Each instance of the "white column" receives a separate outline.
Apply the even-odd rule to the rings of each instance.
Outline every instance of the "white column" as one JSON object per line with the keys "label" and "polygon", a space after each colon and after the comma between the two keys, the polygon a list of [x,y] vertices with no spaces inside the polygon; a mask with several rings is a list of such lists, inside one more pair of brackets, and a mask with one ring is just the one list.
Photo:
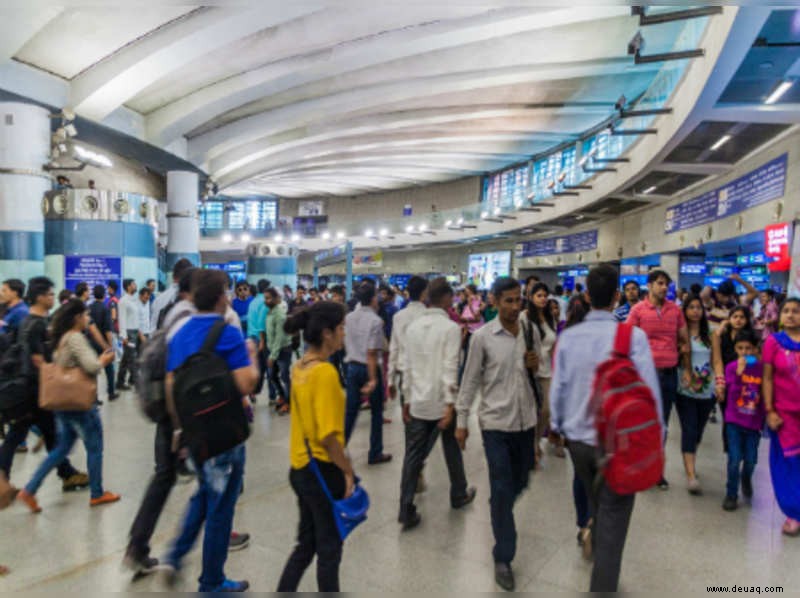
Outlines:
{"label": "white column", "polygon": [[8,278],[19,278],[27,282],[28,277],[44,274],[44,222],[42,204],[44,193],[51,189],[51,178],[42,168],[48,159],[50,144],[50,123],[47,110],[31,104],[0,102],[0,280]]}
{"label": "white column", "polygon": [[167,207],[168,229],[167,256],[167,270],[171,271],[174,264],[181,258],[188,258],[194,265],[199,266],[199,227],[197,210],[199,177],[197,173],[185,171],[169,171],[167,175]]}

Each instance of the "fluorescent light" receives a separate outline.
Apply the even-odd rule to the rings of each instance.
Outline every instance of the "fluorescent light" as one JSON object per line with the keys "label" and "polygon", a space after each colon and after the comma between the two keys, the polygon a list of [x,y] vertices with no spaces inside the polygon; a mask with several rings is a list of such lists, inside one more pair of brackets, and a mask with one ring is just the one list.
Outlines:
{"label": "fluorescent light", "polygon": [[364,236],[369,237],[373,237],[374,235],[374,233],[372,229],[366,229],[364,233]]}
{"label": "fluorescent light", "polygon": [[381,230],[380,228],[379,235],[382,237],[388,236],[389,232],[388,229],[384,228],[382,228]]}
{"label": "fluorescent light", "polygon": [[764,103],[769,105],[776,103],[786,92],[793,85],[794,81],[782,81],[778,86],[769,96]]}
{"label": "fluorescent light", "polygon": [[283,235],[279,233],[280,234],[276,234],[274,238],[275,242],[280,243],[283,241]]}
{"label": "fluorescent light", "polygon": [[725,135],[723,136],[711,146],[710,150],[712,151],[716,151],[731,139],[731,135]]}
{"label": "fluorescent light", "polygon": [[489,214],[488,211],[482,211],[481,214],[481,219],[483,219],[487,218]]}
{"label": "fluorescent light", "polygon": [[464,221],[464,219],[465,218],[461,217],[457,220],[457,225],[459,226],[463,225]]}
{"label": "fluorescent light", "polygon": [[325,231],[327,232],[323,232],[322,237],[322,239],[326,240],[330,239],[331,236],[329,232]]}
{"label": "fluorescent light", "polygon": [[500,215],[501,211],[501,208],[499,206],[494,208],[494,214],[495,216]]}
{"label": "fluorescent light", "polygon": [[344,239],[345,237],[346,236],[344,231],[338,231],[336,235],[336,238],[339,239]]}
{"label": "fluorescent light", "polygon": [[581,220],[585,218],[586,217],[582,214],[576,214],[575,219],[577,220]]}
{"label": "fluorescent light", "polygon": [[86,149],[77,145],[73,148],[80,161],[89,162],[99,166],[108,167],[112,167],[113,165],[109,158],[104,155]]}
{"label": "fluorescent light", "polygon": [[448,228],[451,226],[452,226],[453,222],[452,220],[447,220],[445,223],[445,227]]}
{"label": "fluorescent light", "polygon": [[240,238],[242,242],[246,243],[250,241],[252,239],[251,238],[250,234],[246,233],[243,233]]}
{"label": "fluorescent light", "polygon": [[424,232],[428,229],[427,224],[424,223],[419,225],[419,230],[420,232]]}
{"label": "fluorescent light", "polygon": [[232,242],[233,238],[231,234],[229,233],[224,233],[222,236],[222,241],[226,243],[228,243]]}
{"label": "fluorescent light", "polygon": [[643,194],[649,194],[656,190],[658,188],[655,185],[648,188],[643,191]]}
{"label": "fluorescent light", "polygon": [[413,225],[409,225],[405,227],[406,234],[407,233],[411,233],[414,231],[414,227]]}
{"label": "fluorescent light", "polygon": [[300,235],[296,233],[295,233],[291,235],[291,241],[294,242],[298,242],[300,239]]}

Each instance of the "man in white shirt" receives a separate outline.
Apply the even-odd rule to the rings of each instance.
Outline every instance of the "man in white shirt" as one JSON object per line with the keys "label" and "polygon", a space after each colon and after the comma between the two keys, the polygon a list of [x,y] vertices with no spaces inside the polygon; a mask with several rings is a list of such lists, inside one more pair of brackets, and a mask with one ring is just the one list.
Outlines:
{"label": "man in white shirt", "polygon": [[[397,388],[402,389],[402,379],[403,371],[400,366],[407,339],[406,331],[411,323],[426,313],[425,301],[428,284],[427,280],[418,276],[413,276],[409,281],[407,287],[410,299],[410,303],[394,315],[392,322],[392,333],[390,341],[387,376],[389,397],[393,400],[397,394]],[[404,400],[401,391],[401,402]]]}
{"label": "man in white shirt", "polygon": [[[123,348],[123,353],[119,366],[117,377],[117,390],[128,390],[135,383],[136,369],[136,349],[139,339],[140,313],[139,302],[136,297],[137,285],[133,279],[124,279],[123,284],[124,294],[119,303],[119,319],[120,337]],[[125,384],[126,374],[130,385]]]}
{"label": "man in white shirt", "polygon": [[431,282],[428,292],[430,307],[418,318],[408,326],[401,356],[401,366],[403,373],[403,388],[406,399],[403,409],[406,439],[406,449],[402,474],[399,520],[405,531],[419,525],[421,518],[413,502],[418,478],[425,461],[441,431],[442,445],[450,479],[450,500],[452,508],[460,508],[474,501],[476,488],[468,488],[460,448],[455,438],[455,403],[458,392],[457,378],[461,343],[461,328],[450,319],[446,310],[452,304],[453,290],[443,277]]}
{"label": "man in white shirt", "polygon": [[140,345],[152,333],[151,325],[151,292],[148,287],[144,287],[139,292],[138,319],[139,339]]}

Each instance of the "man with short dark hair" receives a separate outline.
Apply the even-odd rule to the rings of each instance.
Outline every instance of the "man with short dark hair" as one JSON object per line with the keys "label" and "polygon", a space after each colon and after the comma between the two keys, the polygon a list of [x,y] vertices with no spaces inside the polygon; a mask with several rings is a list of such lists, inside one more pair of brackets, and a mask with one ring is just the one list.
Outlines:
{"label": "man with short dark hair", "polygon": [[146,280],[145,286],[150,292],[150,298],[149,300],[152,305],[156,297],[156,292],[157,288],[155,279],[150,278]]}
{"label": "man with short dark hair", "polygon": [[[139,326],[140,310],[136,296],[137,286],[133,279],[123,279],[123,288],[125,292],[119,304],[119,316],[120,338],[123,349],[123,353],[119,366],[117,376],[117,390],[128,390],[135,384],[136,366],[136,348],[139,342]],[[125,384],[127,376],[129,384]]]}
{"label": "man with short dark hair", "polygon": [[[425,302],[428,281],[420,276],[412,276],[407,285],[410,298],[409,304],[394,315],[389,350],[387,374],[388,392],[390,398],[395,399],[398,388],[402,388],[402,369],[401,365],[407,340],[406,331],[410,324],[427,312]],[[460,338],[458,344],[460,348]]]}
{"label": "man with short dark hair", "polygon": [[332,301],[343,304],[345,303],[345,293],[344,286],[338,284],[333,286],[329,289]]}
{"label": "man with short dark hair", "polygon": [[[650,272],[647,279],[648,287],[648,297],[634,306],[628,315],[627,322],[642,329],[647,336],[654,362],[658,372],[660,394],[662,407],[664,426],[667,431],[672,407],[677,398],[678,384],[678,366],[680,359],[684,358],[684,371],[688,374],[691,370],[691,355],[689,349],[689,337],[687,325],[681,309],[666,297],[671,278],[665,271],[656,269]],[[663,476],[657,487],[666,491],[670,486]],[[690,386],[688,380],[684,386]]]}
{"label": "man with short dark hair", "polygon": [[28,305],[22,300],[25,293],[25,285],[20,279],[6,279],[0,287],[0,303],[4,304],[6,308],[5,314],[3,316],[2,332],[16,332],[22,322],[28,314],[29,310]]}
{"label": "man with short dark hair", "polygon": [[151,327],[151,290],[146,286],[139,290],[139,300],[138,311],[139,315],[138,326],[138,336],[137,353],[140,351],[143,344],[152,332]]}
{"label": "man with short dark hair", "polygon": [[530,382],[529,372],[538,370],[538,355],[535,350],[527,351],[524,331],[519,321],[522,302],[520,284],[510,277],[498,277],[492,288],[498,308],[498,316],[480,328],[473,334],[456,406],[457,418],[456,438],[463,451],[468,435],[468,417],[476,397],[480,396],[478,419],[488,466],[491,491],[490,500],[492,528],[495,541],[493,552],[496,582],[508,592],[516,586],[511,565],[516,552],[517,536],[512,508],[517,499],[528,485],[529,473],[533,467],[536,425],[537,421],[535,394]]}
{"label": "man with short dark hair", "polygon": [[369,396],[371,416],[370,446],[368,460],[369,465],[385,463],[391,460],[391,455],[383,453],[383,387],[380,381],[380,355],[384,348],[383,322],[377,314],[377,298],[375,285],[370,282],[363,282],[358,289],[359,306],[345,317],[345,345],[347,369],[347,400],[345,426],[345,437],[348,442],[352,433],[359,413],[362,395]]}
{"label": "man with short dark hair", "polygon": [[634,280],[628,280],[623,287],[624,295],[624,302],[614,311],[614,315],[618,322],[625,322],[632,307],[639,302],[640,289],[638,283]]}
{"label": "man with short dark hair", "polygon": [[[258,292],[248,304],[246,318],[247,324],[246,333],[248,337],[253,339],[258,348],[259,379],[250,400],[256,401],[256,395],[261,393],[267,368],[268,351],[266,332],[266,321],[269,309],[266,303],[266,292],[270,287],[270,281],[262,278],[257,281],[257,288]],[[274,401],[276,397],[276,390],[270,381],[268,387],[270,401]]]}
{"label": "man with short dark hair", "polygon": [[[198,469],[198,489],[190,501],[182,529],[166,559],[166,564],[176,572],[180,569],[182,559],[191,549],[205,522],[202,571],[199,582],[198,592],[244,592],[249,586],[248,581],[232,581],[225,576],[224,567],[228,551],[236,500],[241,492],[245,462],[245,448],[243,443],[205,461]],[[192,275],[192,296],[197,312],[176,329],[171,330],[168,345],[166,389],[167,393],[167,406],[176,430],[180,428],[173,396],[174,372],[194,354],[200,351],[212,327],[222,319],[228,308],[226,293],[227,281],[225,274],[218,270],[196,269]],[[251,394],[258,376],[255,343],[246,343],[238,327],[226,324],[214,348],[214,352],[226,361],[235,385],[242,396]]]}
{"label": "man with short dark hair", "polygon": [[264,300],[267,311],[265,334],[267,342],[267,367],[272,387],[278,396],[275,409],[281,414],[289,413],[290,387],[290,373],[292,356],[291,337],[285,332],[284,327],[287,317],[287,309],[275,288],[267,288],[264,294]]}
{"label": "man with short dark hair", "polygon": [[168,289],[158,295],[151,305],[151,330],[158,329],[159,318],[161,318],[161,312],[171,304],[176,303],[178,284],[184,272],[194,267],[192,262],[186,258],[182,258],[177,261],[173,267],[172,276],[172,283]]}
{"label": "man with short dark hair", "polygon": [[84,304],[88,303],[91,295],[89,285],[87,282],[79,282],[75,288],[75,297],[81,300]]}
{"label": "man with short dark hair", "polygon": [[[550,389],[551,423],[553,430],[565,436],[575,472],[589,494],[593,517],[591,536],[587,539],[595,554],[590,588],[591,592],[616,592],[623,550],[636,495],[617,495],[602,480],[597,454],[596,407],[592,405],[593,383],[597,365],[610,358],[619,324],[612,313],[619,294],[617,272],[612,266],[602,265],[591,270],[586,278],[592,308],[584,322],[566,329],[561,335],[557,345]],[[656,407],[661,415],[658,378],[646,335],[640,329],[633,329],[630,357],[643,381],[650,387],[656,400]]]}
{"label": "man with short dark hair", "polygon": [[[90,321],[96,328],[97,332],[105,342],[105,345],[99,343],[92,335],[88,335],[89,341],[99,356],[107,349],[113,346],[113,324],[111,318],[111,312],[104,303],[105,289],[102,285],[96,285],[93,289],[93,294],[94,300],[89,306]],[[112,401],[118,398],[119,394],[115,392],[114,383],[114,366],[112,361],[105,367],[105,371],[107,380],[107,388],[108,400]]]}
{"label": "man with short dark hair", "polygon": [[109,280],[107,283],[107,298],[105,299],[105,303],[110,312],[112,323],[112,329],[114,334],[119,334],[119,308],[118,285],[115,280]]}
{"label": "man with short dark hair", "polygon": [[[27,302],[30,306],[30,313],[22,322],[18,332],[18,342],[23,345],[26,356],[20,367],[27,370],[29,400],[12,411],[3,414],[4,419],[10,424],[5,440],[0,448],[0,470],[8,480],[16,448],[25,440],[31,427],[35,425],[41,430],[47,451],[52,451],[56,446],[57,437],[55,420],[53,412],[41,410],[38,406],[39,369],[44,362],[50,358],[50,351],[48,335],[48,315],[55,302],[54,283],[46,277],[34,277],[28,282]],[[57,472],[62,481],[62,491],[69,491],[89,487],[89,475],[77,471],[66,457],[58,467]]]}
{"label": "man with short dark hair", "polygon": [[[443,277],[431,282],[428,295],[430,307],[415,317],[406,327],[400,359],[405,400],[403,407],[406,446],[402,473],[400,507],[398,519],[404,530],[416,527],[421,519],[414,504],[414,498],[422,468],[440,433],[450,480],[450,501],[453,509],[462,508],[473,501],[476,493],[475,488],[468,488],[461,451],[455,437],[455,401],[458,391],[457,378],[460,354],[461,328],[449,318],[446,309],[452,304],[453,290]],[[418,303],[424,286],[413,279],[409,283]]]}

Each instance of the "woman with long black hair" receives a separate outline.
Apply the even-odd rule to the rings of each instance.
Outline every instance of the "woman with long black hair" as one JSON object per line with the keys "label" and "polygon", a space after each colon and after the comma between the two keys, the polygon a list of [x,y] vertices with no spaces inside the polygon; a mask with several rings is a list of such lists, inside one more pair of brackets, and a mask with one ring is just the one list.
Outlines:
{"label": "woman with long black hair", "polygon": [[277,591],[295,591],[306,569],[316,555],[318,591],[323,592],[339,592],[339,570],[343,543],[338,531],[331,504],[311,467],[312,454],[334,499],[338,500],[351,495],[355,487],[355,478],[351,462],[344,449],[345,395],[336,369],[329,361],[330,356],[343,348],[345,311],[343,305],[328,301],[322,301],[294,313],[285,323],[285,331],[290,334],[301,332],[309,348],[293,367],[290,404],[290,483],[297,497],[300,514],[297,543],[284,568]]}

